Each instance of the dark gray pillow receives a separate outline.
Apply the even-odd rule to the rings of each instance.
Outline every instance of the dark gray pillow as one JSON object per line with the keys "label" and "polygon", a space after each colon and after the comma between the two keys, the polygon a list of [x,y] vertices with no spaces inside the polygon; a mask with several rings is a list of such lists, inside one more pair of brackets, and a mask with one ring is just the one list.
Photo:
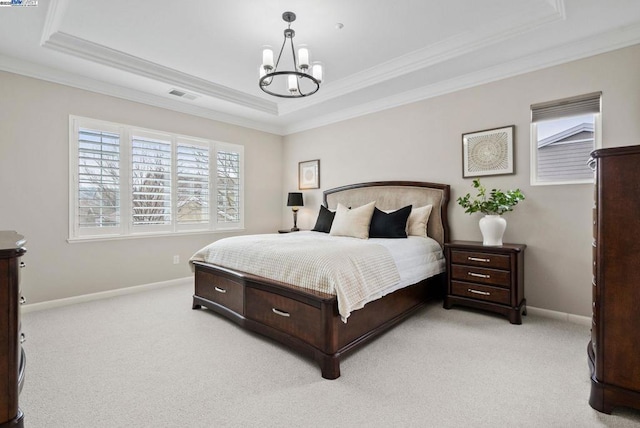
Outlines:
{"label": "dark gray pillow", "polygon": [[407,238],[406,228],[408,218],[411,212],[412,204],[390,213],[386,213],[375,207],[370,226],[369,237],[372,238]]}
{"label": "dark gray pillow", "polygon": [[335,216],[335,212],[330,211],[329,209],[322,205],[321,205],[316,223],[312,231],[322,232],[329,233]]}

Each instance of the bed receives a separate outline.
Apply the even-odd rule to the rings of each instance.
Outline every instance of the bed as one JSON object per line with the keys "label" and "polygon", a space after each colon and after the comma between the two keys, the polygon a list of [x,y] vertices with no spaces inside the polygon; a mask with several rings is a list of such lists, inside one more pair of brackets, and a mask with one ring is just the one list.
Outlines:
{"label": "bed", "polygon": [[[443,297],[445,288],[445,273],[440,272],[410,284],[396,284],[393,288],[374,289],[367,300],[357,302],[345,312],[344,302],[338,303],[339,287],[332,291],[309,288],[308,284],[288,280],[284,281],[230,267],[226,262],[212,263],[194,255],[191,261],[195,274],[195,289],[192,308],[197,309],[204,307],[227,318],[244,328],[274,339],[289,348],[312,358],[319,364],[323,378],[336,380],[340,375],[340,359],[399,323],[414,313],[430,299]],[[360,207],[375,201],[375,206],[384,212],[389,213],[407,206],[420,207],[433,205],[426,228],[428,237],[435,241],[440,251],[448,240],[447,206],[449,199],[449,186],[445,184],[401,181],[359,183],[323,191],[323,206],[332,211],[346,207]],[[330,239],[319,232],[298,232],[278,236],[254,235],[262,240],[280,239],[283,247],[289,242],[294,249],[310,234],[322,235],[322,240]],[[402,273],[400,283],[412,277]],[[288,270],[279,267],[273,271]]]}

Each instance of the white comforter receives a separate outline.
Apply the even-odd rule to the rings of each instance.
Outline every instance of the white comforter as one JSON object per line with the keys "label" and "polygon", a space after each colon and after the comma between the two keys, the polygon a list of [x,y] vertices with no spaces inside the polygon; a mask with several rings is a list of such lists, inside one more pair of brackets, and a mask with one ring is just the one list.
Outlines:
{"label": "white comforter", "polygon": [[444,258],[437,242],[429,238],[412,237],[405,239],[374,239],[364,240],[355,238],[331,236],[327,234],[315,232],[299,232],[286,234],[247,235],[218,240],[196,252],[190,261],[200,261],[234,269],[301,287],[336,295],[339,313],[345,322],[351,313],[367,303],[393,291],[444,271]]}

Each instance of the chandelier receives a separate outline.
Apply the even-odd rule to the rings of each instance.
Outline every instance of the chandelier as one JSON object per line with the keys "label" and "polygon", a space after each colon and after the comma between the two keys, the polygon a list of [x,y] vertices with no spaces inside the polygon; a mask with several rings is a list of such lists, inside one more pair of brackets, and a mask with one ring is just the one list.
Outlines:
{"label": "chandelier", "polygon": [[[310,56],[307,47],[300,47],[297,58],[293,42],[295,32],[291,27],[291,23],[297,18],[294,12],[285,12],[282,16],[283,20],[288,23],[288,28],[284,30],[284,41],[274,65],[274,51],[269,47],[263,48],[262,63],[259,70],[260,74],[259,85],[262,90],[271,95],[284,98],[299,98],[308,96],[317,92],[322,81],[323,70],[322,65],[318,63],[310,64]],[[278,70],[287,41],[290,43],[292,58],[292,70]]]}

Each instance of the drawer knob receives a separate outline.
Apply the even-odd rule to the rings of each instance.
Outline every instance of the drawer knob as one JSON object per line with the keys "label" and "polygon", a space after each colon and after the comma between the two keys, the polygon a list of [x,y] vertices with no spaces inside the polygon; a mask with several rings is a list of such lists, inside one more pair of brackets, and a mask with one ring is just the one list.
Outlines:
{"label": "drawer knob", "polygon": [[26,300],[24,296],[21,296],[19,301],[21,305],[25,304],[26,302]]}
{"label": "drawer knob", "polygon": [[490,296],[491,294],[490,292],[486,292],[472,289],[468,289],[468,292],[475,293],[473,294],[478,294],[486,296]]}
{"label": "drawer knob", "polygon": [[25,268],[26,266],[25,262],[21,261],[19,265],[20,268]]}
{"label": "drawer knob", "polygon": [[216,286],[214,288],[215,292],[216,291],[223,294],[227,292],[227,290]]}
{"label": "drawer knob", "polygon": [[468,256],[468,260],[471,261],[482,262],[489,263],[491,259],[487,258],[469,257]]}
{"label": "drawer knob", "polygon": [[21,333],[20,336],[20,342],[21,344],[25,342],[26,341],[26,337],[24,333]]}
{"label": "drawer knob", "polygon": [[468,275],[474,277],[483,278],[488,279],[486,278],[490,278],[490,275],[481,274],[472,272],[468,272]]}
{"label": "drawer knob", "polygon": [[272,312],[280,316],[286,317],[290,317],[290,314],[287,312],[282,311],[275,308],[272,308]]}

